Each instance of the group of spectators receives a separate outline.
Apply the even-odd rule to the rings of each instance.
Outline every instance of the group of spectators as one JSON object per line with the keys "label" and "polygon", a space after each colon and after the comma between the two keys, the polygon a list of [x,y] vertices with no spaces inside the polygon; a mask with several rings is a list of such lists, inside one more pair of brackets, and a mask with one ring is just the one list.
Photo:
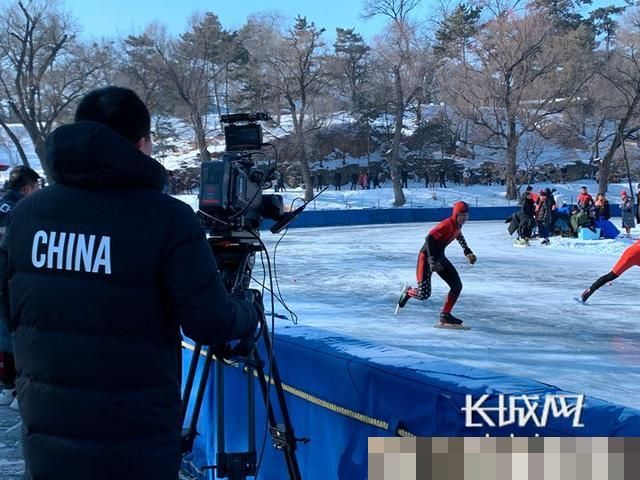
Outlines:
{"label": "group of spectators", "polygon": [[[541,244],[549,244],[549,236],[556,234],[566,236],[577,236],[580,228],[587,228],[595,232],[599,227],[601,236],[608,238],[614,238],[621,232],[610,222],[611,214],[609,201],[604,193],[598,193],[595,198],[589,193],[586,186],[582,186],[575,205],[567,205],[561,196],[554,196],[555,189],[546,188],[535,193],[532,187],[528,186],[522,197],[521,210],[507,219],[509,233],[517,232],[517,242],[521,244],[528,244],[530,239],[536,234],[541,240]],[[635,225],[633,200],[625,191],[620,194],[621,199],[622,227],[628,236]],[[640,192],[637,199],[640,203]]]}
{"label": "group of spectators", "polygon": [[[351,176],[350,190],[364,189],[369,189],[382,188],[380,184],[380,176],[378,172],[374,170],[369,172],[363,170],[358,173],[354,172]],[[337,170],[334,175],[334,185],[336,190],[340,190],[340,186],[342,182],[341,173]]]}

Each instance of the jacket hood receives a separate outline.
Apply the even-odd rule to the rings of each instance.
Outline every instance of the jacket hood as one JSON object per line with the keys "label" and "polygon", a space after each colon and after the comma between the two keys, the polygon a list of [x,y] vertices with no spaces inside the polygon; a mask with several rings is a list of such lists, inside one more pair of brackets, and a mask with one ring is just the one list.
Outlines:
{"label": "jacket hood", "polygon": [[455,220],[458,214],[463,213],[468,213],[469,211],[469,206],[466,202],[460,201],[456,202],[455,202],[453,206],[451,218]]}
{"label": "jacket hood", "polygon": [[166,171],[160,163],[140,151],[131,143],[112,129],[100,123],[83,121],[59,127],[49,135],[46,141],[46,153],[52,177],[56,182],[66,185],[92,188],[133,187],[144,187],[162,191],[166,183]]}

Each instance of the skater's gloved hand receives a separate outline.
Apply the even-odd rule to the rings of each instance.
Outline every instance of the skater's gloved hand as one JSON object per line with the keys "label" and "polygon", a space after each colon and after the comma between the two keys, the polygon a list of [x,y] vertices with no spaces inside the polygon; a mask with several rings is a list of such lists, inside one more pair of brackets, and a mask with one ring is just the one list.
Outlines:
{"label": "skater's gloved hand", "polygon": [[432,257],[428,258],[430,268],[432,272],[439,272],[443,271],[444,267],[443,266],[436,258]]}
{"label": "skater's gloved hand", "polygon": [[474,253],[470,253],[466,255],[466,257],[471,265],[475,264],[477,260],[477,258]]}

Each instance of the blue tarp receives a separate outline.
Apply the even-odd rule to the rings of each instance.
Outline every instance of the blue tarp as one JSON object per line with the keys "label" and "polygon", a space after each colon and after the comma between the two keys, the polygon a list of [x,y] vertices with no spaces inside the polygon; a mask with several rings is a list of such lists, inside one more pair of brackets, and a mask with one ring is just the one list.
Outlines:
{"label": "blue tarp", "polygon": [[[276,335],[275,352],[285,390],[290,390],[286,397],[296,436],[310,438],[311,442],[298,448],[297,457],[304,479],[364,479],[367,471],[367,436],[395,436],[399,429],[418,436],[506,436],[632,436],[640,436],[640,412],[586,396],[581,428],[575,428],[569,418],[554,418],[544,428],[533,425],[477,428],[465,426],[464,408],[466,394],[477,398],[484,394],[490,394],[487,404],[497,406],[498,394],[519,395],[563,394],[556,387],[521,378],[470,367],[423,354],[366,342],[310,328],[291,327]],[[242,450],[246,448],[246,378],[239,368],[225,367],[226,413],[229,449]],[[194,453],[188,459],[196,466],[215,464],[215,417],[213,413],[213,379],[210,378]],[[283,454],[273,448],[268,439],[259,478],[279,480],[287,477]],[[262,398],[258,398],[257,441],[261,445],[265,427]],[[192,352],[184,350],[184,376]]]}
{"label": "blue tarp", "polygon": [[595,222],[595,226],[600,229],[600,236],[606,239],[613,239],[617,237],[620,233],[620,232],[614,225],[611,221],[601,218]]}

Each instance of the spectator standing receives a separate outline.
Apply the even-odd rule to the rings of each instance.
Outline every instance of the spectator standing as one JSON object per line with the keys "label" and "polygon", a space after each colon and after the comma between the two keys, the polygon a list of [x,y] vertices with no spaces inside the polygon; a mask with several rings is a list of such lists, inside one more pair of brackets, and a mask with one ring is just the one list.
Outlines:
{"label": "spectator standing", "polygon": [[334,182],[335,190],[341,190],[341,186],[342,180],[341,172],[338,170],[336,170],[334,174]]}
{"label": "spectator standing", "polygon": [[633,201],[628,195],[626,191],[621,191],[621,202],[622,224],[622,228],[624,228],[627,236],[630,236],[630,230],[635,227],[635,224],[633,210]]}
{"label": "spectator standing", "polygon": [[[7,191],[0,201],[0,240],[1,242],[6,232],[10,212],[16,204],[29,195],[39,190],[41,177],[31,168],[24,166],[17,166],[11,171],[7,185]],[[9,406],[13,409],[18,410],[15,386],[16,374],[13,350],[13,344],[8,326],[8,320],[0,313],[0,405]]]}
{"label": "spectator standing", "polygon": [[598,193],[596,197],[595,203],[596,215],[598,219],[603,218],[607,220],[611,218],[610,212],[610,208],[608,200],[606,198],[604,193]]}

